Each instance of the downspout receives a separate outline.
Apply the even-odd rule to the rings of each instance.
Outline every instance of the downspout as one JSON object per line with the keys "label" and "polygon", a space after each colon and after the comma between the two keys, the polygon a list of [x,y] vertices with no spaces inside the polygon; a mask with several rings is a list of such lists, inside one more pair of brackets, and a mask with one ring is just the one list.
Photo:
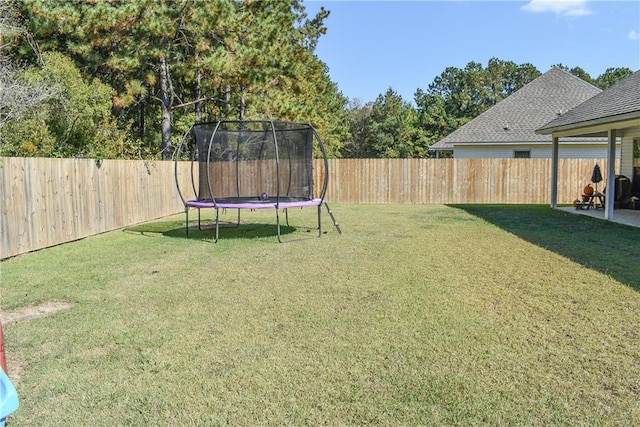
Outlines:
{"label": "downspout", "polygon": [[609,129],[608,134],[608,152],[607,156],[608,160],[607,167],[607,179],[606,188],[608,192],[607,196],[605,198],[605,208],[604,219],[609,220],[613,219],[614,213],[613,215],[616,191],[615,186],[615,172],[616,138],[616,129]]}

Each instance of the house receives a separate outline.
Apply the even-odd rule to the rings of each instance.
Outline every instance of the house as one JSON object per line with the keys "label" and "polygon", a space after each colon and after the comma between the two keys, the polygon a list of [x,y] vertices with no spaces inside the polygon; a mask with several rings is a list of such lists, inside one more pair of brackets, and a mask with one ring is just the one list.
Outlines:
{"label": "house", "polygon": [[[557,167],[559,154],[565,138],[606,137],[608,141],[607,152],[607,170],[605,174],[606,188],[615,188],[615,174],[626,176],[632,180],[632,191],[640,193],[640,71],[636,71],[628,77],[537,129],[536,134],[552,136],[553,143],[551,207],[557,207]],[[614,202],[612,197],[606,197],[604,219],[613,219],[614,211]],[[619,139],[621,143],[619,172],[615,170],[616,143]]]}
{"label": "house", "polygon": [[[536,133],[536,130],[550,121],[601,92],[599,88],[557,67],[554,67],[433,145],[430,149],[439,157],[474,158],[552,158],[552,139],[550,135]],[[563,138],[559,154],[559,158],[606,158],[607,142],[606,138],[578,137]]]}

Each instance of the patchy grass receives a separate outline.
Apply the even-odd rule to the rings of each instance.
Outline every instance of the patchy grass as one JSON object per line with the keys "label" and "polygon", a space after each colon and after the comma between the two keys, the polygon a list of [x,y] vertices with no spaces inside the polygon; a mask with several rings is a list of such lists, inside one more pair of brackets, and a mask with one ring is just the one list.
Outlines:
{"label": "patchy grass", "polygon": [[[244,227],[222,230],[220,243],[212,244],[212,230],[194,230],[185,239],[181,215],[2,261],[2,307],[8,311],[53,300],[73,302],[73,306],[54,315],[4,326],[8,353],[25,362],[18,388],[22,404],[10,425],[350,425],[372,424],[395,425],[636,425],[640,423],[640,230],[571,215],[537,206],[459,206],[339,205],[332,206],[345,234],[339,237],[325,214],[324,237],[277,244],[272,211],[243,214]],[[314,223],[315,210],[293,211],[285,239],[314,235],[296,223]]]}

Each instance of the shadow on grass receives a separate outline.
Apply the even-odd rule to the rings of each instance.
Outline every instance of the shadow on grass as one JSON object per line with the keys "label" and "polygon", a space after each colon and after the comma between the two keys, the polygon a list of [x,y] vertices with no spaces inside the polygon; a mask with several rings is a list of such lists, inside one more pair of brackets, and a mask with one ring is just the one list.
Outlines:
{"label": "shadow on grass", "polygon": [[566,257],[586,267],[608,275],[640,292],[640,228],[623,225],[588,217],[555,210],[546,205],[448,205],[465,211],[525,240]]}
{"label": "shadow on grass", "polygon": [[[161,234],[168,237],[211,241],[215,241],[215,223],[208,221],[203,221],[200,230],[196,222],[190,224],[188,236],[183,221],[157,221],[128,227],[123,231],[134,233],[145,234]],[[225,222],[220,224],[219,239],[239,239],[272,238],[277,241],[277,224],[252,223],[241,223],[238,227],[237,223],[229,223]],[[282,236],[293,233],[298,228],[291,226],[281,225],[280,232]],[[303,226],[301,230],[307,230]],[[311,232],[318,230],[308,230]]]}

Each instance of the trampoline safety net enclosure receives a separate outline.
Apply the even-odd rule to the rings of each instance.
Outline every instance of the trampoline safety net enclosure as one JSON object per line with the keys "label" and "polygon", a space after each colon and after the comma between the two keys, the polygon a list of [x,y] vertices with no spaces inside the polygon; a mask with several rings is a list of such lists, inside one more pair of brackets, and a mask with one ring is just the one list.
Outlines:
{"label": "trampoline safety net enclosure", "polygon": [[[225,121],[194,124],[186,134],[174,155],[176,186],[185,207],[186,233],[189,228],[188,214],[190,208],[198,209],[198,224],[200,228],[200,209],[207,208],[215,209],[216,242],[218,240],[220,225],[219,219],[220,209],[238,209],[238,227],[240,223],[240,210],[245,209],[273,209],[276,214],[278,240],[282,242],[279,210],[285,211],[288,224],[288,208],[317,206],[318,212],[318,236],[322,235],[321,224],[321,211],[324,204],[339,234],[340,229],[330,209],[324,200],[328,182],[328,162],[325,148],[318,134],[310,124],[279,121]],[[178,161],[191,160],[191,189],[180,188]],[[314,151],[323,157],[325,171],[320,188],[314,188]]]}

